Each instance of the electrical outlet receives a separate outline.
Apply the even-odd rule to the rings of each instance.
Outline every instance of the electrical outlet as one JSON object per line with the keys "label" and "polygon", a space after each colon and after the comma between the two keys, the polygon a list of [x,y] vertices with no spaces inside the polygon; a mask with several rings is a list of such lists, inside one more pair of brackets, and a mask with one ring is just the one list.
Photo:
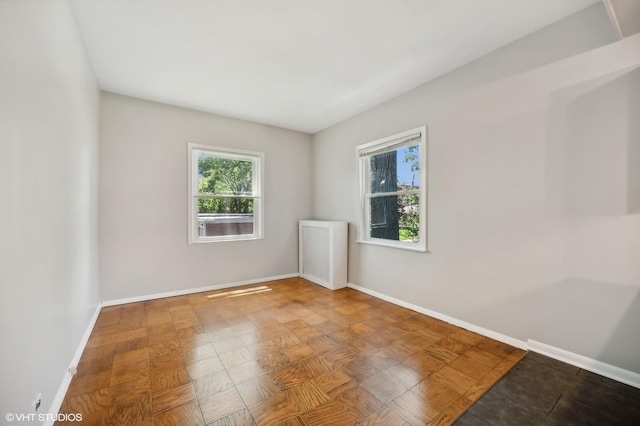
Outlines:
{"label": "electrical outlet", "polygon": [[37,412],[41,405],[42,401],[42,395],[40,392],[33,401],[32,404],[32,412],[35,413]]}

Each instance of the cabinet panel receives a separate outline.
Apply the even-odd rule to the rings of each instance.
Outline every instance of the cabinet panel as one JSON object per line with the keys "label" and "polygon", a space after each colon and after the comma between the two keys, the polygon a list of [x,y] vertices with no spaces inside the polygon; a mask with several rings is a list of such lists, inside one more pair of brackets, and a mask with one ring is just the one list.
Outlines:
{"label": "cabinet panel", "polygon": [[299,272],[301,277],[334,290],[345,287],[347,283],[347,222],[315,221],[304,220],[299,222]]}

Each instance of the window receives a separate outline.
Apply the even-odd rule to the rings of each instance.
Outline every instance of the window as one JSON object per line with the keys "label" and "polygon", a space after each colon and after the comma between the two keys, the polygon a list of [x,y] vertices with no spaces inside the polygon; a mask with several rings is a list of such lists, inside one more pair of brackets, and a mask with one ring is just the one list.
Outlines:
{"label": "window", "polygon": [[263,234],[263,224],[262,169],[265,155],[261,153],[201,145],[189,144],[189,244],[195,243],[260,239]]}
{"label": "window", "polygon": [[358,146],[357,150],[360,180],[360,214],[358,242],[389,246],[419,251],[426,251],[426,207],[427,203],[426,190],[426,126]]}

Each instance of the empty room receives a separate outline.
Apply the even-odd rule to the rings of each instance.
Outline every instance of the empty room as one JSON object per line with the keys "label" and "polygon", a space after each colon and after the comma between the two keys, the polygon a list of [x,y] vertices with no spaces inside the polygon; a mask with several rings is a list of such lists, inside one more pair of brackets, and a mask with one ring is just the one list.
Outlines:
{"label": "empty room", "polygon": [[636,0],[131,0],[0,0],[0,366],[0,410],[3,424],[170,425],[381,425],[640,424],[640,3]]}

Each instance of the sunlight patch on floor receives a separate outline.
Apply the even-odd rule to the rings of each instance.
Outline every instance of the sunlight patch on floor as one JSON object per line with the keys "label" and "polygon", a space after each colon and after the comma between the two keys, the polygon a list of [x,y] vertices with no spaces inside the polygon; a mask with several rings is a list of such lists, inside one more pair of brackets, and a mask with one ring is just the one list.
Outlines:
{"label": "sunlight patch on floor", "polygon": [[244,296],[260,293],[271,291],[272,289],[266,286],[257,286],[259,287],[254,287],[246,289],[235,290],[216,294],[207,296],[207,298],[211,299],[222,298],[228,298]]}

